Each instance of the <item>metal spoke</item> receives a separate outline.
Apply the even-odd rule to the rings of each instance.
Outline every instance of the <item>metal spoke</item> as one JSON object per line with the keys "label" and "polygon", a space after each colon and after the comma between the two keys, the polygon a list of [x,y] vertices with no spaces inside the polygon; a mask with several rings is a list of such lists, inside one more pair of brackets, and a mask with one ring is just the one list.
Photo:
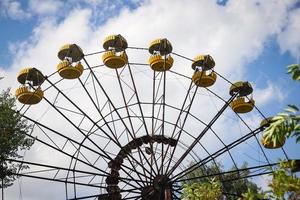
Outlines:
{"label": "metal spoke", "polygon": [[[107,133],[95,122],[81,109],[68,97],[54,85],[52,86],[58,91],[59,91],[62,96],[63,96],[77,109],[88,119],[111,140],[118,146],[121,148],[123,148],[122,147],[118,140],[115,140]],[[48,99],[44,97],[44,98],[47,102],[49,104],[56,110],[71,124],[78,130],[83,134],[81,130],[69,119],[59,110],[54,106],[53,105]],[[86,138],[95,145],[99,150],[105,154],[107,154],[107,152],[106,152],[101,148],[92,140],[88,137]],[[138,163],[138,162],[134,157],[129,154],[129,155],[134,161]],[[47,81],[51,84],[52,84],[51,81],[46,78]],[[142,167],[145,167],[140,164],[138,164]],[[112,160],[113,160],[110,156],[109,158]],[[123,169],[123,171],[127,171],[125,170]],[[146,169],[145,169],[146,171],[148,170]],[[130,159],[129,161],[131,162]],[[85,136],[87,136],[86,134]],[[124,166],[123,164],[122,166]],[[121,168],[122,170],[122,167]]]}
{"label": "metal spoke", "polygon": [[[104,93],[110,104],[113,108],[116,114],[117,114],[121,121],[124,126],[128,132],[131,136],[133,139],[134,137],[132,133],[131,133],[123,119],[112,102],[110,98],[101,84],[99,80],[95,75],[93,70],[91,69],[89,64],[88,63],[85,58],[83,58],[86,64],[90,70],[90,71],[92,75],[95,79],[97,83],[101,89],[103,93]],[[140,164],[139,163],[140,167],[144,168],[147,173],[151,174],[145,167]],[[138,163],[138,162],[133,156],[129,154],[130,158],[136,162]],[[117,145],[121,148],[122,148],[120,144],[117,142],[118,143]],[[92,122],[94,121],[92,120],[91,120]],[[100,128],[99,126],[98,128]]]}
{"label": "metal spoke", "polygon": [[218,112],[209,123],[198,136],[190,146],[181,157],[177,162],[171,169],[168,173],[168,175],[172,174],[174,171],[183,160],[200,140],[204,135],[217,120],[229,105],[236,96],[238,94],[234,94],[236,95],[231,96],[225,104]]}
{"label": "metal spoke", "polygon": [[[126,101],[126,99],[123,87],[121,81],[120,74],[119,74],[117,69],[116,68],[116,73],[122,96],[124,104],[125,104],[126,111],[128,118],[131,129],[132,134],[133,132],[133,138],[131,139],[135,139],[136,138],[136,134],[138,132],[134,130],[134,128],[130,115],[129,110],[127,104],[130,103]],[[142,154],[143,156],[143,157],[148,163],[151,168],[151,165],[143,152],[139,146],[138,147],[138,152],[140,161],[142,162]],[[146,175],[145,167],[143,167],[144,174]],[[150,171],[150,176],[153,177],[155,176],[152,176],[151,172]],[[137,94],[132,94],[135,95]],[[147,178],[146,179],[147,181]]]}
{"label": "metal spoke", "polygon": [[[187,92],[184,100],[182,105],[178,116],[172,132],[171,138],[173,138],[176,130],[177,129],[177,125],[179,122],[183,113],[185,113],[183,124],[179,127],[179,131],[178,135],[176,139],[178,142],[180,139],[180,137],[184,128],[184,126],[188,116],[188,114],[192,106],[192,104],[194,100],[198,87],[196,87],[191,101],[190,100],[190,104],[186,106],[187,105],[185,105],[187,101],[190,94],[190,92],[192,88],[192,82],[190,82],[189,88]],[[169,161],[167,165],[166,171],[168,174],[168,170],[170,166],[171,162]],[[176,149],[176,145],[172,151],[171,156],[172,158],[174,154]],[[167,148],[167,152],[169,147],[169,145]],[[187,109],[187,110],[184,109],[188,108]]]}
{"label": "metal spoke", "polygon": [[227,152],[227,150],[229,150],[240,144],[245,141],[253,137],[253,134],[256,135],[262,131],[262,128],[260,127],[256,129],[238,139],[234,141],[225,147],[219,150],[207,157],[189,167],[183,171],[173,176],[172,180],[178,180],[199,167],[204,165],[209,162],[213,159]]}
{"label": "metal spoke", "polygon": [[[266,169],[268,167],[276,166],[280,164],[278,163],[271,163],[273,164],[268,164],[256,166],[246,168],[236,169],[238,170],[233,170],[222,172],[215,173],[203,175],[189,178],[185,178],[179,179],[175,181],[172,182],[174,183],[179,182],[183,182],[192,180],[196,180],[210,177],[214,177],[222,175],[230,174],[234,174],[234,173],[238,174],[239,172],[250,171],[248,170],[259,169]],[[224,179],[223,181],[225,181]]]}
{"label": "metal spoke", "polygon": [[[74,140],[73,140],[62,134],[48,127],[25,116],[22,116],[25,118],[47,129],[67,139],[68,139],[76,144],[77,144],[84,147],[89,150],[100,155],[101,156],[110,160],[113,160],[108,154],[99,147],[99,148],[103,154],[101,154],[101,153],[83,145],[81,144],[83,143],[79,143]],[[68,154],[60,149],[56,147],[54,147],[45,142],[38,139],[39,138],[34,138],[33,136],[29,135],[27,136],[30,137],[48,146],[57,150],[62,153],[66,154],[67,155],[71,158],[73,159],[74,158],[77,160],[82,162],[88,165],[88,166],[95,167],[92,164],[81,160],[77,158],[72,155]],[[127,169],[133,169],[123,164],[121,169],[123,171],[128,174]],[[101,171],[101,172],[106,174],[108,173],[103,170],[98,169],[100,168],[95,168]],[[139,173],[139,175],[143,176],[143,174],[137,172],[135,173]],[[89,139],[89,137],[87,137],[85,138]],[[125,169],[123,169],[123,166],[125,168],[127,168]],[[132,179],[134,178],[132,177],[131,177]]]}

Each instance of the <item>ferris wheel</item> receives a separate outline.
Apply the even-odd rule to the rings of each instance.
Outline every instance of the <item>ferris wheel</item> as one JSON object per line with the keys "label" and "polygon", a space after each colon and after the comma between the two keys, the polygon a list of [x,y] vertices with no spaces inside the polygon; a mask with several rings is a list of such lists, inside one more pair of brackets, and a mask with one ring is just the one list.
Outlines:
{"label": "ferris wheel", "polygon": [[[20,103],[19,113],[33,125],[33,131],[26,135],[35,140],[34,146],[27,153],[24,160],[11,160],[12,163],[28,165],[29,169],[18,172],[19,176],[58,182],[64,187],[65,199],[165,199],[163,200],[180,199],[183,183],[189,180],[218,176],[223,184],[230,181],[260,176],[271,173],[278,157],[288,159],[287,154],[282,147],[285,143],[275,144],[263,137],[262,132],[268,125],[268,120],[255,104],[252,85],[247,81],[232,82],[219,73],[213,57],[207,54],[199,55],[192,59],[174,52],[171,42],[165,38],[153,40],[147,48],[129,46],[125,38],[120,35],[111,35],[104,39],[102,52],[86,53],[76,44],[67,44],[61,47],[58,52],[59,63],[52,74],[46,75],[37,68],[31,67],[21,70],[17,78],[20,86],[16,91],[16,96]],[[224,171],[191,178],[187,175],[200,167],[214,165],[218,168],[218,162],[225,166],[234,166],[233,170],[229,167]],[[235,178],[226,181],[222,178],[225,173],[238,174]],[[252,115],[261,120],[263,123],[249,123]],[[253,164],[246,168],[240,168],[243,161]],[[276,151],[276,159],[269,155],[270,148]],[[250,171],[246,176],[241,173],[244,169]],[[219,84],[221,89],[215,88]]]}

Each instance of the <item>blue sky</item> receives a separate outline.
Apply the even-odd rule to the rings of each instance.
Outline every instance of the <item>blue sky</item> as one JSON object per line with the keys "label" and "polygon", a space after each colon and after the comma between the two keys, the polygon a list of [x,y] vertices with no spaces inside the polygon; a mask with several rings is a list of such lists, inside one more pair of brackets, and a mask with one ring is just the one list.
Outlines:
{"label": "blue sky", "polygon": [[[59,13],[57,9],[61,8],[63,6],[65,10],[70,10],[76,7],[82,9],[89,8],[94,10],[93,15],[94,15],[92,20],[95,25],[100,25],[106,21],[109,17],[113,17],[119,13],[121,9],[125,7],[131,10],[137,8],[140,3],[138,0],[137,2],[131,1],[116,1],[111,5],[115,5],[111,8],[108,8],[109,4],[109,1],[71,1],[53,1],[53,4],[51,6],[51,1],[45,1],[44,4],[45,4],[43,13],[37,13],[33,12],[33,9],[40,9],[32,5],[41,4],[41,2],[37,1],[26,1],[28,0],[15,1],[5,0],[0,2],[0,5],[2,10],[0,15],[1,39],[0,43],[1,47],[3,47],[0,51],[1,59],[0,66],[3,68],[8,68],[12,61],[13,54],[9,52],[9,47],[11,43],[16,43],[24,41],[30,37],[34,28],[46,18],[49,17],[58,22],[58,23],[63,20],[68,11],[65,13]],[[96,10],[101,10],[103,9],[110,9],[109,12],[99,14]]]}
{"label": "blue sky", "polygon": [[[57,50],[63,43],[78,43],[87,53],[102,50],[101,42],[106,35],[120,33],[129,41],[129,45],[134,46],[146,47],[151,40],[160,37],[166,37],[173,43],[174,51],[192,58],[200,53],[208,53],[213,56],[217,64],[215,70],[219,72],[232,81],[247,80],[254,86],[254,96],[257,105],[267,117],[279,112],[289,104],[297,104],[300,108],[300,89],[299,84],[292,81],[286,73],[286,66],[299,62],[300,56],[300,2],[295,0],[272,0],[268,1],[260,0],[220,0],[216,1],[208,0],[189,0],[185,1],[175,0],[171,1],[147,0],[143,1],[135,0],[122,1],[118,0],[111,1],[107,0],[66,0],[46,0],[42,1],[34,0],[0,0],[0,76],[6,76],[0,82],[0,90],[11,86],[13,90],[18,86],[15,79],[16,75],[20,69],[26,66],[38,66],[46,75],[53,72],[58,61],[56,57]],[[290,156],[300,158],[299,146],[295,145],[294,140],[287,141]],[[185,65],[183,61],[178,60],[177,71],[190,76],[190,67]],[[226,91],[228,86],[222,85],[222,80],[218,79],[219,84],[212,89],[224,96],[228,95]],[[255,126],[257,114],[244,117]],[[99,57],[91,61],[99,65]],[[133,57],[139,61],[143,59],[134,55]],[[28,199],[35,199],[29,195]],[[8,191],[11,195],[14,190]],[[274,158],[278,154],[274,153]]]}

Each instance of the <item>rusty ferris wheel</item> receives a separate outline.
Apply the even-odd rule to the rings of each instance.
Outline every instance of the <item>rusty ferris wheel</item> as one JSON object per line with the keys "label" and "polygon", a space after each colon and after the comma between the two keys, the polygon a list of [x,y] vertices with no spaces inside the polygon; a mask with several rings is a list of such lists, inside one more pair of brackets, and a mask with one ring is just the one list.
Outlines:
{"label": "rusty ferris wheel", "polygon": [[[102,51],[86,54],[77,44],[66,44],[58,50],[59,64],[52,74],[44,75],[38,68],[30,67],[21,70],[17,78],[21,85],[16,91],[16,97],[22,105],[19,110],[23,117],[33,124],[33,132],[27,136],[35,139],[35,145],[39,145],[42,158],[35,162],[28,159],[11,161],[31,166],[28,170],[18,172],[20,176],[57,182],[65,186],[65,199],[180,199],[183,183],[190,179],[187,175],[201,166],[212,164],[218,167],[217,162],[226,162],[235,166],[235,170],[229,170],[216,174],[202,175],[192,179],[199,179],[209,176],[219,176],[222,183],[271,173],[273,168],[265,168],[274,165],[265,150],[279,148],[284,158],[288,156],[280,144],[274,144],[263,137],[261,133],[268,124],[268,120],[256,106],[252,96],[253,88],[248,81],[231,82],[215,70],[215,61],[209,54],[199,55],[192,59],[173,52],[173,47],[168,39],[157,39],[151,42],[148,48],[130,47],[122,35],[112,35],[105,38]],[[240,146],[249,145],[249,139],[254,141],[260,160],[250,167],[243,169],[239,167],[241,157],[237,158]],[[234,134],[218,128],[218,120],[223,124],[228,115],[234,116],[244,127],[242,131],[230,140],[223,139],[225,134]],[[257,112],[263,122],[253,128],[242,118],[250,112]],[[228,90],[227,94],[217,94],[213,89],[219,80]],[[238,174],[237,178],[230,180],[223,180],[222,175],[230,172]],[[182,65],[189,70],[190,76],[181,72]],[[249,170],[247,177],[239,173],[244,170]],[[103,63],[99,63],[98,54],[102,54]],[[214,107],[206,112],[208,106]],[[149,55],[148,62],[143,62]]]}

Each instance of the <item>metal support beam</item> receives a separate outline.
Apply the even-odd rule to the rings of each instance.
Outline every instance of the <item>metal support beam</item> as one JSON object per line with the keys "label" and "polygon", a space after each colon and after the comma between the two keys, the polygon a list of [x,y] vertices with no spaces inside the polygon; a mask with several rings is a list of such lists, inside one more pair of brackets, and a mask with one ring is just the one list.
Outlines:
{"label": "metal support beam", "polygon": [[234,99],[237,95],[238,93],[234,94],[236,95],[231,96],[228,100],[218,112],[209,123],[198,136],[190,146],[181,157],[177,162],[171,169],[167,174],[168,176],[173,173],[178,166],[190,152],[194,147],[200,140],[204,135],[212,126],[217,120],[229,105]]}

